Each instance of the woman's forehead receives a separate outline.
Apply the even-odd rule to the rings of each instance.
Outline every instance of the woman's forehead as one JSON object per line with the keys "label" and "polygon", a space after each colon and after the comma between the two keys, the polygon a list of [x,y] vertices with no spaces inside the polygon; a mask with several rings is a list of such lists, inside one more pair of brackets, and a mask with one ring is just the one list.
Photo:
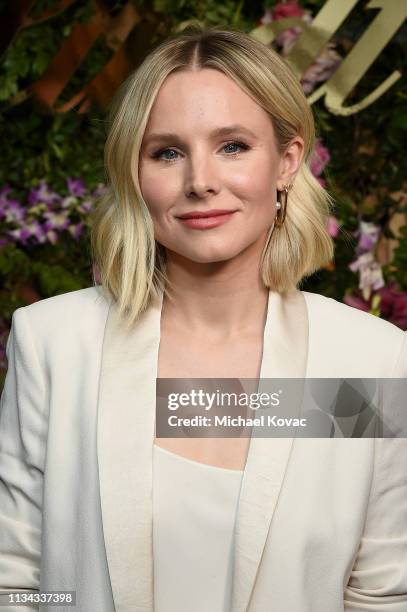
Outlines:
{"label": "woman's forehead", "polygon": [[196,129],[205,126],[212,132],[218,128],[230,126],[243,126],[255,133],[261,133],[270,123],[268,115],[256,101],[250,96],[232,79],[218,70],[204,68],[200,70],[177,71],[171,74],[166,78],[158,92],[151,111],[146,132],[150,131],[159,132],[163,131],[168,132],[170,123],[180,129],[190,127]]}

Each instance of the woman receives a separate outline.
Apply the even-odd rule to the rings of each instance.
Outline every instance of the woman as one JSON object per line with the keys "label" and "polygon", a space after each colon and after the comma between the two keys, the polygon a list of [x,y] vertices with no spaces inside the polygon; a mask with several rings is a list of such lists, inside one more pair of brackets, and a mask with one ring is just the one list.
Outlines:
{"label": "woman", "polygon": [[[390,323],[323,296],[298,290],[299,281],[333,259],[333,247],[325,225],[332,200],[308,169],[315,136],[312,114],[297,79],[278,54],[240,31],[214,29],[185,33],[161,43],[126,81],[114,102],[105,152],[110,188],[93,213],[92,245],[102,284],[47,299],[14,311],[7,349],[9,368],[2,397],[0,423],[0,586],[2,590],[76,591],[76,609],[82,612],[200,611],[273,612],[405,611],[407,607],[407,451],[404,439],[170,438],[155,436],[156,378],[272,378],[407,377],[407,335]],[[202,220],[184,220],[192,213],[212,214]]]}

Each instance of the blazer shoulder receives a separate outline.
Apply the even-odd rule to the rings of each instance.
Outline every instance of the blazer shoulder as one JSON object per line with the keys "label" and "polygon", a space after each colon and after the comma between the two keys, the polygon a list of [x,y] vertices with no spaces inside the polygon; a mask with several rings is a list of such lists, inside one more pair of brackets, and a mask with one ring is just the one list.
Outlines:
{"label": "blazer shoulder", "polygon": [[64,331],[71,332],[74,328],[83,329],[89,329],[105,319],[109,308],[110,300],[102,286],[93,286],[69,292],[43,299],[26,306],[16,309],[14,314],[19,317],[18,311],[23,310],[37,336],[43,330],[49,335],[55,334],[59,337]]}
{"label": "blazer shoulder", "polygon": [[393,323],[367,312],[358,309],[337,300],[315,293],[302,291],[307,304],[309,323],[309,330],[314,346],[332,352],[337,351],[349,360],[362,363],[368,363],[377,365],[378,371],[382,372],[386,371],[391,373],[395,368],[400,356],[405,354],[407,343],[407,333]]}
{"label": "blazer shoulder", "polygon": [[406,332],[394,324],[388,321],[370,313],[356,308],[332,298],[320,294],[302,291],[308,305],[315,315],[326,315],[326,323],[330,325],[344,324],[349,325],[358,329],[362,328],[376,334],[386,335],[400,341]]}

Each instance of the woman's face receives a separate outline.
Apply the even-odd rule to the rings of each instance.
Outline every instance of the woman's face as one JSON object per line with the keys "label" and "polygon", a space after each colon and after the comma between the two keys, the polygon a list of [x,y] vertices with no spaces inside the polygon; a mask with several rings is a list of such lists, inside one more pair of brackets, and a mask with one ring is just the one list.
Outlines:
{"label": "woman's face", "polygon": [[[211,69],[170,73],[161,87],[150,114],[140,153],[139,178],[142,194],[153,220],[156,240],[168,249],[192,261],[204,263],[222,261],[235,257],[250,247],[263,247],[267,234],[276,214],[276,189],[292,181],[300,163],[304,143],[300,137],[294,139],[283,156],[278,155],[272,124],[266,112],[232,80],[219,71]],[[227,216],[186,223],[178,217],[188,213],[207,212],[215,209],[232,212]]]}

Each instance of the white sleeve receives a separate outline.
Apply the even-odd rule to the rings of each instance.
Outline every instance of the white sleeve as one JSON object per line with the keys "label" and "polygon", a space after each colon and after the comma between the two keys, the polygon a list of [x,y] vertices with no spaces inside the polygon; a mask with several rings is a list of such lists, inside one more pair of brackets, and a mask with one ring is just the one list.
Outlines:
{"label": "white sleeve", "polygon": [[[350,576],[344,592],[344,612],[407,612],[407,438],[376,438],[373,479],[363,534]],[[407,378],[407,331],[403,338],[394,370],[393,378]],[[407,397],[406,399],[405,413],[407,418]]]}
{"label": "white sleeve", "polygon": [[[25,306],[15,310],[12,317],[11,328],[6,347],[8,367],[0,402],[0,594],[9,591],[39,590],[40,585],[41,532],[42,514],[42,497],[47,425],[46,412],[46,388]],[[38,610],[38,604],[9,607],[15,612],[33,610]]]}

